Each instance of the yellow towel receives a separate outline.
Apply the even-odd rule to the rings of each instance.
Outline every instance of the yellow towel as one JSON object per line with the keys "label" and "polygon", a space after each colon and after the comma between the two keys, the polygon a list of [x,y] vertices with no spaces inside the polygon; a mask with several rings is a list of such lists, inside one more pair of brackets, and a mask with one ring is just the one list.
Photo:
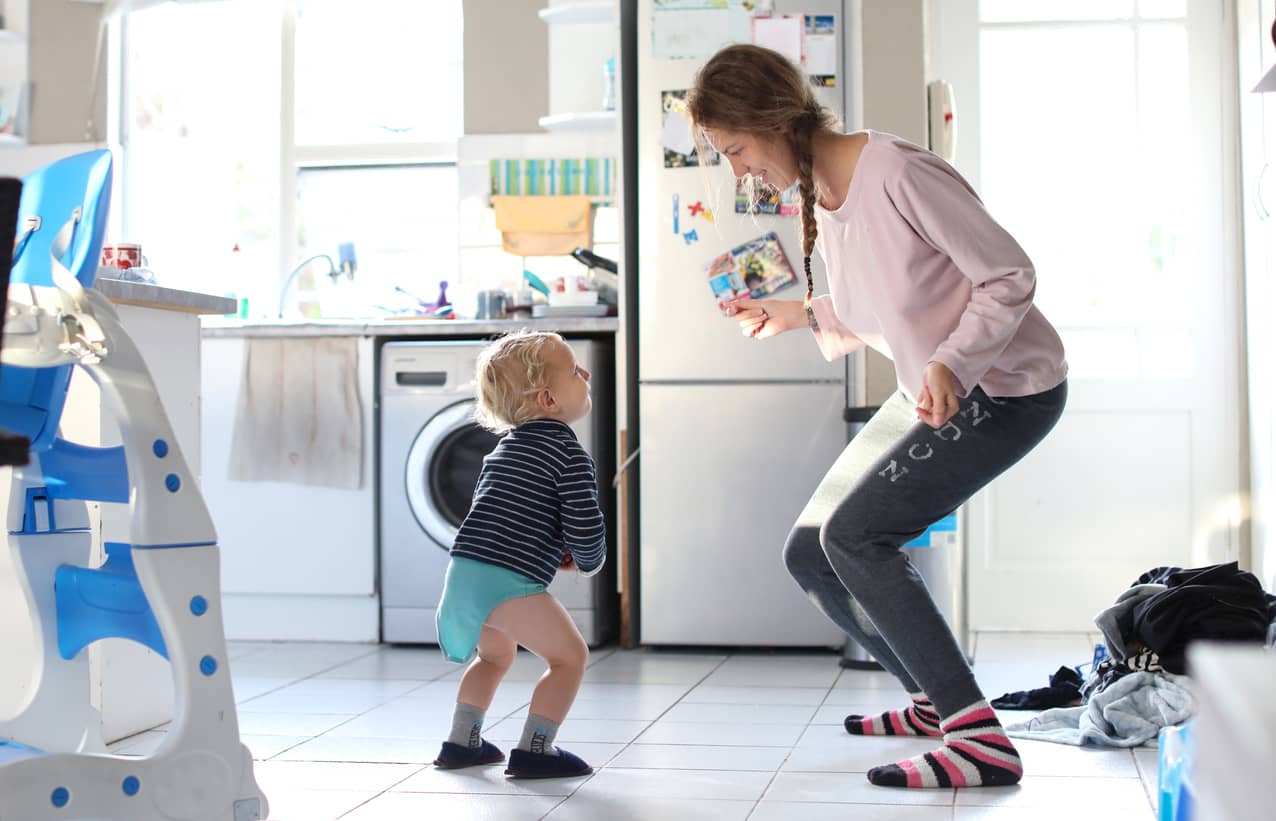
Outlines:
{"label": "yellow towel", "polygon": [[228,478],[237,481],[270,481],[351,489],[362,487],[363,423],[359,392],[357,337],[319,337],[315,338],[255,338],[247,340],[243,372],[233,438]]}
{"label": "yellow towel", "polygon": [[545,256],[570,254],[577,247],[592,248],[592,206],[589,196],[510,196],[498,195],[492,197],[497,228],[502,232],[502,246],[505,251],[522,256]]}

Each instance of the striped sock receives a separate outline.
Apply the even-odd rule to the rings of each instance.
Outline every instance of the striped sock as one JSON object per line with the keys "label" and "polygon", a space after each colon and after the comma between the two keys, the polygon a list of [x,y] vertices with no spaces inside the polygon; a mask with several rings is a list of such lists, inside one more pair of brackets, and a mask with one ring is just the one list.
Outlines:
{"label": "striped sock", "polygon": [[876,716],[848,715],[843,722],[847,732],[854,735],[891,735],[940,737],[943,733],[940,727],[940,717],[924,693],[909,694],[914,704],[906,708],[888,711]]}
{"label": "striped sock", "polygon": [[1006,786],[1018,783],[1022,775],[1022,764],[1019,756],[987,702],[981,699],[942,722],[944,745],[931,753],[872,769],[868,774],[869,781],[880,786],[919,788],[942,788],[988,786]]}

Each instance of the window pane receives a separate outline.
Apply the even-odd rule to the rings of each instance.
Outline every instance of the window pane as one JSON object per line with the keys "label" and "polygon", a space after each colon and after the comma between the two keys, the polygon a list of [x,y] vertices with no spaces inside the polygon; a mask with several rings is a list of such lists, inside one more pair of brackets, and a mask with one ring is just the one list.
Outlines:
{"label": "window pane", "polygon": [[[304,169],[298,173],[298,185],[301,258],[322,252],[337,258],[339,242],[353,242],[359,266],[353,281],[340,280],[333,288],[324,276],[326,265],[313,264],[325,315],[364,315],[381,313],[377,308],[401,306],[405,297],[393,290],[398,284],[430,304],[437,299],[440,281],[455,281],[458,267],[457,172],[454,165],[328,169]],[[296,294],[289,294],[289,305],[294,303]]]}
{"label": "window pane", "polygon": [[[1130,18],[1133,11],[1133,0],[979,0],[980,18],[983,22],[1019,22],[1040,21],[1109,20]],[[1078,58],[1073,54],[1073,61]]]}
{"label": "window pane", "polygon": [[1139,0],[1139,14],[1145,18],[1160,18],[1165,19],[1185,17],[1187,13],[1186,0]]}
{"label": "window pane", "polygon": [[[127,209],[124,240],[141,243],[149,265],[162,285],[263,298],[276,289],[279,198],[279,82],[262,82],[262,78],[279,76],[280,11],[276,3],[257,0],[227,0],[218,3],[166,4],[129,15],[125,67],[128,84],[128,119],[124,163]],[[234,59],[227,59],[227,43],[234,43]],[[230,252],[237,243],[241,248],[239,260]]]}
{"label": "window pane", "polygon": [[1183,24],[1159,23],[1140,26],[985,30],[981,36],[981,81],[983,193],[991,211],[1023,245],[1042,274],[1037,302],[1079,353],[1088,349],[1085,339],[1102,340],[1107,356],[1094,358],[1092,370],[1082,355],[1073,361],[1074,371],[1083,378],[1102,378],[1114,373],[1151,378],[1170,376],[1157,364],[1165,358],[1156,352],[1168,329],[1178,329],[1181,336],[1193,326],[1188,298],[1193,250],[1190,246],[1190,188],[1176,171],[1191,154],[1186,34]]}
{"label": "window pane", "polygon": [[451,141],[462,133],[462,17],[460,0],[308,0],[300,0],[298,14],[296,44],[296,141],[302,145],[365,144]]}

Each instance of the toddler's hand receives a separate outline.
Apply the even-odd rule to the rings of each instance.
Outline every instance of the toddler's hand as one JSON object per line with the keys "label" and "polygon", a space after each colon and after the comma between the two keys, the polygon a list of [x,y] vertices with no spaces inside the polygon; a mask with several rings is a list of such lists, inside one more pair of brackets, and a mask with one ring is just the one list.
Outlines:
{"label": "toddler's hand", "polygon": [[576,567],[572,553],[567,549],[564,553],[559,565],[559,570],[575,570]]}

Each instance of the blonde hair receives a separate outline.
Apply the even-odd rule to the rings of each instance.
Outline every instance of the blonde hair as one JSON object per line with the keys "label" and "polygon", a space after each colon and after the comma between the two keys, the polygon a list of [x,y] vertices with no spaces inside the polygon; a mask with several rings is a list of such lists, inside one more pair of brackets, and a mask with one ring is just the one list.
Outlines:
{"label": "blonde hair", "polygon": [[552,342],[564,343],[562,337],[556,333],[531,331],[524,329],[507,334],[497,339],[481,351],[476,364],[477,402],[474,419],[482,427],[499,435],[538,417],[534,397],[538,391],[548,388],[547,369],[547,353]]}
{"label": "blonde hair", "polygon": [[[702,157],[710,150],[703,130],[723,129],[735,132],[785,140],[795,155],[801,199],[801,219],[808,306],[813,292],[813,281],[810,264],[817,234],[814,210],[816,196],[813,174],[812,137],[819,131],[832,129],[838,124],[834,115],[816,99],[813,86],[799,67],[778,52],[751,44],[736,44],[721,49],[699,71],[686,97],[688,115],[694,124],[693,133]],[[752,186],[746,180],[746,192],[753,198]]]}

